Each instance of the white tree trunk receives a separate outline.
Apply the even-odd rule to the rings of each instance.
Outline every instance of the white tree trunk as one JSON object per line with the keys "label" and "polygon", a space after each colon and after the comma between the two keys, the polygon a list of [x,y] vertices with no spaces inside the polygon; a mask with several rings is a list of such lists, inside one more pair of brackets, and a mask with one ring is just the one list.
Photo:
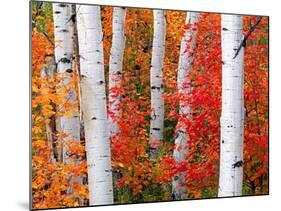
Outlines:
{"label": "white tree trunk", "polygon": [[[55,58],[57,66],[57,73],[65,75],[63,79],[63,85],[67,85],[72,81],[71,73],[73,70],[73,42],[72,38],[73,34],[73,22],[70,20],[72,12],[71,11],[71,5],[62,3],[53,3],[53,15],[54,23],[55,31],[54,29],[55,43]],[[80,127],[79,116],[77,112],[72,112],[73,114],[71,118],[63,116],[57,119],[57,130],[69,135],[63,140],[68,141],[80,141]],[[77,102],[77,97],[74,88],[65,98],[65,102]],[[70,163],[72,161],[68,157],[66,147],[62,147],[62,162],[66,163]],[[60,106],[63,107],[63,105]]]}
{"label": "white tree trunk", "polygon": [[222,41],[221,45],[222,47],[222,109],[221,120],[220,159],[219,193],[218,194],[219,197],[230,196],[238,196],[242,194],[243,172],[243,149],[244,111],[244,91],[243,87],[244,81],[244,48],[243,46],[235,58],[235,55],[243,39],[243,25],[242,16],[236,15],[222,15],[221,25]]}
{"label": "white tree trunk", "polygon": [[109,117],[110,136],[116,135],[119,131],[118,124],[118,119],[120,118],[121,110],[119,107],[121,96],[113,89],[120,89],[121,87],[122,74],[123,62],[123,57],[125,46],[125,19],[126,9],[121,7],[114,7],[113,15],[112,44],[110,53],[109,70],[109,105],[110,103],[109,109],[110,113]]}
{"label": "white tree trunk", "polygon": [[[191,12],[187,12],[185,24],[189,24],[190,28],[185,31],[181,43],[180,53],[179,60],[178,74],[177,78],[178,92],[187,97],[191,89],[186,86],[190,81],[186,76],[192,70],[193,58],[193,53],[196,41],[197,30],[192,30],[195,26],[198,21],[199,13]],[[173,153],[173,157],[178,164],[185,160],[185,158],[188,148],[188,143],[189,137],[186,130],[186,126],[185,128],[179,120],[179,127],[177,132],[177,136],[175,140],[175,149]],[[187,198],[187,188],[183,184],[185,181],[184,172],[180,172],[173,178],[172,185],[172,194],[174,199],[178,200]],[[181,119],[191,118],[191,114],[190,107],[186,105],[186,102],[180,100],[179,104],[180,104],[179,114],[181,115]],[[186,50],[188,45],[190,47]]]}
{"label": "white tree trunk", "polygon": [[162,96],[163,92],[163,74],[162,72],[164,60],[165,47],[166,31],[166,19],[164,14],[164,10],[153,10],[154,20],[154,31],[153,40],[152,55],[150,75],[151,95],[151,108],[150,133],[150,153],[151,157],[155,157],[157,154],[157,150],[154,144],[159,141],[162,141],[163,137],[164,117],[164,101]]}
{"label": "white tree trunk", "polygon": [[104,66],[103,45],[103,37],[101,21],[100,6],[77,5],[77,24],[79,45],[81,78],[82,111],[85,128],[86,149],[88,168],[88,184],[90,205],[113,204],[113,198],[112,175],[111,168],[111,156],[107,125],[108,121],[107,116],[105,86]]}

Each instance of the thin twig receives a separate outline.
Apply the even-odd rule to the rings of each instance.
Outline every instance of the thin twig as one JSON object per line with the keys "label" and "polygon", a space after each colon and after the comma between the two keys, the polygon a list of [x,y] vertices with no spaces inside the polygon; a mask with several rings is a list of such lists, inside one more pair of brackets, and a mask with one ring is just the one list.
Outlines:
{"label": "thin twig", "polygon": [[244,37],[244,38],[240,44],[233,58],[234,59],[238,56],[239,52],[241,49],[241,48],[246,46],[246,42],[249,37],[256,28],[262,19],[262,17],[258,17],[257,21],[256,22],[250,29]]}

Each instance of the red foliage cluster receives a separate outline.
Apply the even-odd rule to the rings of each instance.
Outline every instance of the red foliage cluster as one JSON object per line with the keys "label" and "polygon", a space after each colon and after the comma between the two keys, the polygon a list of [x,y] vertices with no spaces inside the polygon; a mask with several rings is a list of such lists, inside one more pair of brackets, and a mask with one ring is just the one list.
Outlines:
{"label": "red foliage cluster", "polygon": [[[169,102],[172,101],[176,106],[175,99],[183,99],[192,111],[192,118],[182,118],[172,110],[169,116],[176,117],[186,127],[190,138],[189,143],[186,161],[180,164],[176,167],[175,172],[186,171],[186,178],[188,190],[191,197],[201,197],[201,193],[213,189],[215,192],[218,185],[219,161],[220,118],[221,106],[221,47],[220,42],[221,38],[220,15],[214,14],[202,14],[198,26],[198,32],[195,51],[194,49],[194,61],[192,72],[186,76],[191,82],[185,85],[191,88],[190,94],[186,97],[176,94],[166,95],[165,101]],[[251,35],[247,42],[248,44],[245,51],[245,105],[247,113],[245,125],[244,148],[244,176],[245,194],[251,194],[262,193],[268,186],[267,176],[268,170],[268,68],[268,35],[267,31],[268,23],[266,19],[263,19],[257,29]],[[246,16],[244,19],[244,33],[246,33],[256,20],[256,17]]]}

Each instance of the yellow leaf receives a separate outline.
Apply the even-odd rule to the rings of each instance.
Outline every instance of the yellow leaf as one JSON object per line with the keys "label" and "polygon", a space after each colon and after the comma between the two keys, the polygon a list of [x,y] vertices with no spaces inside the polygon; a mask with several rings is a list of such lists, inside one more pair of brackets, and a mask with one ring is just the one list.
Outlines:
{"label": "yellow leaf", "polygon": [[73,116],[72,112],[68,111],[67,112],[66,111],[64,115],[66,116],[64,117],[71,118]]}
{"label": "yellow leaf", "polygon": [[194,194],[194,197],[197,198],[201,198],[201,193],[198,189]]}
{"label": "yellow leaf", "polygon": [[42,129],[40,127],[34,126],[32,129],[33,132],[36,133],[41,133],[42,131]]}
{"label": "yellow leaf", "polygon": [[118,166],[120,166],[122,169],[124,166],[124,164],[120,162],[119,161]]}

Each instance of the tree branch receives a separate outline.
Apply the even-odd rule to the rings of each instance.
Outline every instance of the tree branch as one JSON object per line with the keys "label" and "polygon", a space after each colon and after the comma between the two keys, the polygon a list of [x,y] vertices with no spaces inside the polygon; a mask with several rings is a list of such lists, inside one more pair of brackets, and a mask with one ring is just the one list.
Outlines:
{"label": "tree branch", "polygon": [[244,38],[240,44],[233,58],[234,59],[237,57],[241,49],[241,48],[246,46],[246,42],[249,37],[256,28],[262,19],[262,17],[258,17],[257,21],[256,22],[250,29],[244,37]]}

